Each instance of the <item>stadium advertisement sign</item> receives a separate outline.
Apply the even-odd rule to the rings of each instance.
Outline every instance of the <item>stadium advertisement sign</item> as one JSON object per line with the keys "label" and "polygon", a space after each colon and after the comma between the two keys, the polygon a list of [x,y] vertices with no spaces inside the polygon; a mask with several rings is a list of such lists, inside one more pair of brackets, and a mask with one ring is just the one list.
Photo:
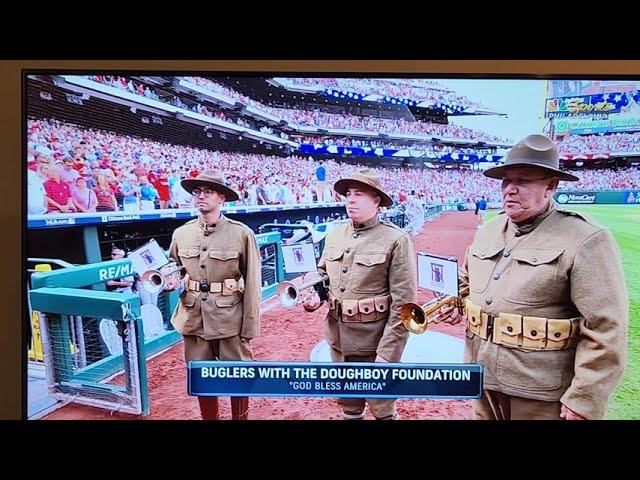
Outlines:
{"label": "stadium advertisement sign", "polygon": [[597,194],[589,192],[570,192],[564,193],[556,193],[555,200],[560,204],[592,204],[596,203],[596,198]]}
{"label": "stadium advertisement sign", "polygon": [[610,94],[603,94],[579,96],[549,98],[546,102],[545,109],[546,117],[563,117],[575,115],[605,114],[620,113],[622,107],[628,104],[627,96],[620,93],[612,93]]}
{"label": "stadium advertisement sign", "polygon": [[554,199],[560,204],[640,204],[640,190],[624,191],[589,192],[585,191],[567,192],[558,192],[554,195]]}
{"label": "stadium advertisement sign", "polygon": [[613,116],[606,119],[578,118],[565,118],[559,119],[555,124],[555,133],[561,135],[567,133],[580,135],[601,133],[618,132],[623,132],[640,131],[640,116],[625,117]]}
{"label": "stadium advertisement sign", "polygon": [[625,203],[628,204],[640,204],[640,190],[635,190],[637,191],[632,191],[624,192],[625,196]]}

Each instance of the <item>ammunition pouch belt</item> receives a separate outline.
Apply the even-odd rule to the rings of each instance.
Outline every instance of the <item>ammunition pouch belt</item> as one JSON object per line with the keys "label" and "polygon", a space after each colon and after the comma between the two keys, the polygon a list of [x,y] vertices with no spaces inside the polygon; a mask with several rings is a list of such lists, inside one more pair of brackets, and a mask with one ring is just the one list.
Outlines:
{"label": "ammunition pouch belt", "polygon": [[377,296],[358,300],[353,300],[343,299],[341,302],[330,294],[329,297],[329,312],[332,317],[337,320],[341,320],[344,322],[368,322],[380,320],[388,317],[391,299],[390,295]]}
{"label": "ammunition pouch belt", "polygon": [[210,283],[206,282],[200,282],[192,280],[187,280],[185,283],[185,289],[188,291],[193,291],[207,293],[220,293],[224,296],[232,295],[235,292],[243,293],[245,288],[244,278],[240,278],[239,280],[231,279],[226,279],[222,282],[214,282]]}
{"label": "ammunition pouch belt", "polygon": [[581,317],[562,319],[555,319],[506,313],[502,312],[495,316],[483,312],[481,308],[473,303],[467,298],[465,302],[465,312],[467,316],[467,330],[485,340],[510,348],[516,348],[535,351],[562,350],[575,347],[579,337],[580,321]]}

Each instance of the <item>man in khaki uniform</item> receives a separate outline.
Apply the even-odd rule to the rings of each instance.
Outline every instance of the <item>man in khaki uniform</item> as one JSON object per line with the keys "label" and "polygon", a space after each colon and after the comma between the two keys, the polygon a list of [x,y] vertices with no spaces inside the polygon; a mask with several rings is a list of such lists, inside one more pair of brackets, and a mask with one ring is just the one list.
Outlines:
{"label": "man in khaki uniform", "polygon": [[[179,304],[172,317],[172,324],[184,337],[185,358],[187,363],[192,360],[252,361],[251,339],[257,337],[259,330],[259,305],[261,297],[261,263],[259,250],[254,233],[244,224],[224,217],[220,211],[223,202],[238,200],[238,194],[226,186],[223,178],[214,171],[205,171],[194,179],[182,180],[181,186],[194,196],[195,205],[199,211],[199,217],[174,230],[169,256],[179,265],[183,266],[186,273],[180,284],[183,290]],[[218,397],[198,397],[203,420],[218,420]],[[247,420],[249,402],[247,397],[231,397],[232,419]],[[179,287],[176,281],[168,281],[166,289],[174,289]]]}
{"label": "man in khaki uniform", "polygon": [[[416,259],[409,235],[393,224],[378,220],[378,210],[380,206],[391,206],[392,200],[382,189],[380,180],[372,171],[364,170],[351,177],[338,180],[333,189],[347,198],[346,205],[350,222],[328,233],[318,268],[320,274],[329,275],[329,311],[325,321],[324,332],[331,349],[333,362],[400,362],[408,334],[399,317],[400,308],[406,303],[415,301],[417,290]],[[367,399],[370,409],[377,419],[398,419],[395,409],[395,399]],[[363,419],[365,411],[365,399],[339,398],[345,419]],[[315,293],[311,298],[302,303],[306,310],[313,311],[323,305]]]}
{"label": "man in khaki uniform", "polygon": [[474,416],[478,419],[602,419],[610,397],[622,376],[625,364],[629,304],[618,247],[609,231],[583,215],[560,208],[552,199],[560,180],[575,181],[579,178],[559,170],[558,150],[551,140],[541,135],[531,135],[518,142],[508,153],[505,164],[485,171],[486,177],[502,179],[503,212],[478,230],[467,252],[460,280],[471,287],[464,318],[455,311],[449,322],[467,321],[465,362],[484,364],[484,397],[474,401]]}

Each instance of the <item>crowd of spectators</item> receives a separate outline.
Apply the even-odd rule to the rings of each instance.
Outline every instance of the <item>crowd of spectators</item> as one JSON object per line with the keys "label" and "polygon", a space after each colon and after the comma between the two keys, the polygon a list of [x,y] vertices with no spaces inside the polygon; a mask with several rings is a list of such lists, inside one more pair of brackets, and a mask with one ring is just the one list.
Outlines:
{"label": "crowd of spectators", "polygon": [[[297,155],[283,156],[214,151],[181,145],[162,143],[147,139],[80,127],[54,120],[32,119],[28,121],[27,157],[29,193],[29,213],[68,213],[124,210],[129,211],[192,207],[190,195],[180,187],[180,179],[195,178],[203,169],[219,169],[226,175],[229,186],[239,192],[241,199],[237,205],[299,204],[340,200],[330,187],[318,195],[315,173],[319,163],[313,159]],[[460,168],[385,168],[367,166],[379,172],[385,189],[397,200],[412,190],[428,203],[444,203],[466,201],[478,194],[486,195],[490,203],[500,200],[500,183],[484,177],[479,170]],[[623,190],[640,188],[640,171],[635,168],[618,169],[584,170],[579,173],[582,181],[562,186],[588,190]],[[329,160],[324,162],[327,186],[365,166]]]}

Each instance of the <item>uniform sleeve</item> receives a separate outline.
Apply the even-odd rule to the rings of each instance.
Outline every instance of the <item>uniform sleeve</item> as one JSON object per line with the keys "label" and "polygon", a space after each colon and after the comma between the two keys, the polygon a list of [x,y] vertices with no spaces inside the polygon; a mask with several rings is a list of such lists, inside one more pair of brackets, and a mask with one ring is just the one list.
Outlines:
{"label": "uniform sleeve", "polygon": [[323,248],[323,251],[320,259],[318,265],[318,274],[322,276],[327,275],[326,266],[326,254],[327,250],[326,245],[326,240],[325,242],[325,248]]}
{"label": "uniform sleeve", "polygon": [[389,269],[389,288],[391,297],[390,314],[381,339],[378,345],[377,354],[391,362],[399,362],[409,334],[399,317],[402,306],[407,303],[416,301],[417,293],[417,282],[416,259],[412,243],[408,235],[404,234],[397,241],[393,249]]}
{"label": "uniform sleeve", "polygon": [[575,375],[570,386],[562,397],[560,401],[572,410],[588,419],[600,419],[604,416],[609,399],[619,382],[625,368],[629,304],[628,296],[618,248],[610,232],[606,230],[600,230],[586,239],[577,251],[570,275],[571,289],[571,299],[582,316],[579,340],[576,347],[575,366]]}
{"label": "uniform sleeve", "polygon": [[178,253],[179,252],[179,248],[176,236],[174,231],[169,249],[169,258],[176,263],[178,267],[181,267],[180,274],[181,279],[184,279],[186,274],[185,268],[182,263],[180,257]]}
{"label": "uniform sleeve", "polygon": [[180,258],[178,254],[178,247],[175,232],[174,232],[172,236],[172,238],[169,250],[169,256],[172,261],[176,262],[177,265],[182,266]]}
{"label": "uniform sleeve", "polygon": [[254,232],[248,232],[245,238],[245,250],[241,267],[245,283],[245,289],[243,297],[243,318],[240,336],[249,339],[256,338],[259,334],[259,309],[261,298],[261,263],[260,252]]}
{"label": "uniform sleeve", "polygon": [[462,265],[459,270],[458,274],[459,282],[459,288],[461,289],[464,287],[469,285],[468,264],[468,260],[469,248],[467,248],[465,254]]}
{"label": "uniform sleeve", "polygon": [[[180,279],[184,280],[186,276],[186,271],[185,273],[184,267],[178,254],[179,249],[176,238],[175,231],[169,248],[169,256],[170,260],[175,262],[177,266],[181,268],[179,272]],[[176,290],[181,298],[185,290],[186,292],[184,282],[180,282],[180,284]]]}

